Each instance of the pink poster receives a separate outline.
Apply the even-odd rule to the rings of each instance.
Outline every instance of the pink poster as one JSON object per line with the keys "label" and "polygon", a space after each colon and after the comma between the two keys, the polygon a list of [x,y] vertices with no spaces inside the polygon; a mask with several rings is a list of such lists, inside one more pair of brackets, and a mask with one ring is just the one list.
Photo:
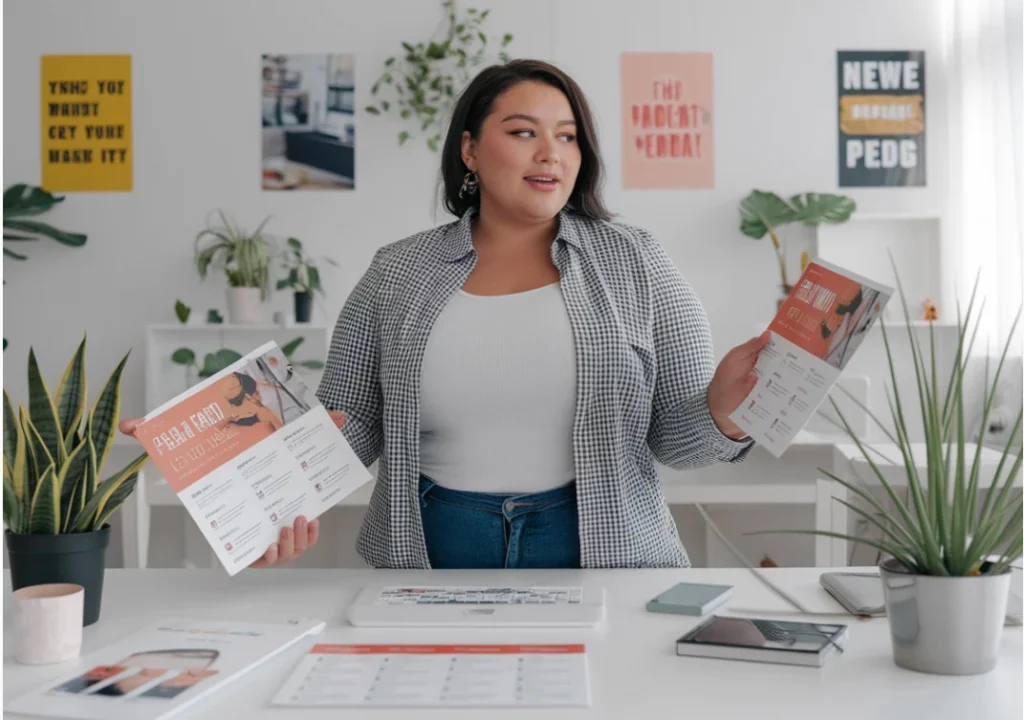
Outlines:
{"label": "pink poster", "polygon": [[714,188],[712,53],[707,52],[695,53],[673,52],[622,53],[621,64],[623,118],[623,187],[629,188]]}

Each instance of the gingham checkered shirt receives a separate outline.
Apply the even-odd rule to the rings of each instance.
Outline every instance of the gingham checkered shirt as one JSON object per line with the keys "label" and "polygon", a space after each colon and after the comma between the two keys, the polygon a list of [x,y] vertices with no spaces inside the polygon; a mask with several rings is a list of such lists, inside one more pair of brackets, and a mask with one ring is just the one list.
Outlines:
{"label": "gingham checkered shirt", "polygon": [[[742,460],[753,443],[734,441],[721,433],[711,416],[705,394],[715,369],[711,335],[704,310],[693,290],[656,240],[643,229],[583,217],[563,210],[551,251],[574,335],[577,390],[573,443],[582,566],[591,568],[688,567],[689,560],[664,497],[654,462],[681,469]],[[348,418],[341,431],[366,467],[379,459],[377,478],[357,542],[357,551],[370,566],[382,568],[430,568],[419,505],[419,380],[421,364],[433,322],[473,269],[477,258],[471,239],[472,210],[458,220],[380,248],[345,303],[337,322],[317,397],[328,409],[342,411]]]}

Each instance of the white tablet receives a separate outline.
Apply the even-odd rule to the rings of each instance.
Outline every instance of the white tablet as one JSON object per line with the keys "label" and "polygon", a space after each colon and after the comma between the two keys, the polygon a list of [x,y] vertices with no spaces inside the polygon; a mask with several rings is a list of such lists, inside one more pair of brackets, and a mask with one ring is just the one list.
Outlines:
{"label": "white tablet", "polygon": [[351,625],[385,627],[415,626],[426,627],[465,626],[593,626],[601,623],[605,615],[604,590],[575,586],[387,586],[376,585],[363,588],[347,610],[346,616]]}

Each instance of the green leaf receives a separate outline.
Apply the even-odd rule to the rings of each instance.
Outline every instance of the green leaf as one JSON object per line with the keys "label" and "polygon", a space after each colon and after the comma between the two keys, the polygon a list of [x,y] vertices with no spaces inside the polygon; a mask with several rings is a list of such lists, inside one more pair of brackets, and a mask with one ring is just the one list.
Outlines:
{"label": "green leaf", "polygon": [[224,348],[212,353],[205,354],[203,369],[199,372],[201,377],[209,377],[221,371],[241,359],[242,355],[236,351]]}
{"label": "green leaf", "polygon": [[172,353],[171,359],[175,364],[188,366],[194,364],[195,360],[195,352],[189,348],[179,348]]}
{"label": "green leaf", "polygon": [[322,361],[316,360],[306,360],[298,363],[298,365],[305,368],[314,370],[323,369],[325,365]]}
{"label": "green leaf", "polygon": [[36,221],[26,220],[8,220],[5,216],[4,227],[23,232],[30,232],[45,236],[70,247],[82,247],[86,242],[88,237],[84,234],[61,231],[48,224]]}
{"label": "green leaf", "polygon": [[29,531],[34,534],[46,534],[55,535],[59,534],[61,529],[60,506],[60,492],[53,466],[49,465],[41,476],[32,498]]}
{"label": "green leaf", "polygon": [[375,115],[380,115],[380,112],[376,107],[372,106],[368,106],[364,109],[369,113]]}
{"label": "green leaf", "polygon": [[98,470],[104,466],[113,443],[115,426],[120,413],[120,382],[123,371],[129,357],[130,350],[117,365],[108,378],[89,416],[89,431],[91,439],[95,446],[97,456],[96,465]]}
{"label": "green leaf", "polygon": [[5,225],[8,218],[40,215],[48,211],[65,199],[63,196],[55,196],[40,187],[34,187],[23,183],[13,185],[5,191],[3,198]]}
{"label": "green leaf", "polygon": [[[38,438],[38,434],[33,428],[27,411],[24,406],[19,404],[19,414],[18,419],[24,441],[24,453],[22,471],[22,476],[24,480],[24,499],[29,503],[34,494],[39,475],[39,470],[48,464],[52,464],[52,460],[45,457],[46,453],[45,446]],[[39,448],[38,452],[42,454],[43,458],[37,457],[37,447]],[[15,467],[15,480],[17,480],[17,467]]]}
{"label": "green leaf", "polygon": [[19,534],[22,532],[21,519],[21,507],[20,502],[14,490],[12,481],[8,473],[6,464],[5,464],[3,478],[3,515],[5,524],[10,531],[14,534]]}
{"label": "green leaf", "polygon": [[430,138],[427,142],[429,149],[434,152],[437,152],[438,148],[437,142],[434,138]]}
{"label": "green leaf", "polygon": [[856,209],[856,204],[854,200],[848,197],[840,195],[823,193],[806,193],[802,195],[795,195],[790,198],[789,203],[796,211],[798,215],[798,221],[808,225],[818,225],[822,223],[836,224],[846,222]]}
{"label": "green leaf", "polygon": [[501,43],[503,47],[511,43],[513,39],[513,35],[506,33],[503,37]]}
{"label": "green leaf", "polygon": [[740,202],[741,222],[741,233],[755,239],[760,239],[771,230],[796,220],[798,216],[796,210],[775,193],[754,190]]}
{"label": "green leaf", "polygon": [[283,353],[286,357],[290,357],[295,351],[304,341],[304,337],[301,336],[294,339],[281,348]]}
{"label": "green leaf", "polygon": [[210,324],[223,324],[223,318],[220,314],[216,309],[210,309],[207,314],[207,322]]}
{"label": "green leaf", "polygon": [[56,405],[41,374],[33,349],[30,347],[28,369],[29,403],[29,416],[50,457],[56,466],[62,465],[67,460],[67,453]]}
{"label": "green leaf", "polygon": [[120,508],[122,504],[136,488],[138,474],[137,472],[130,475],[113,491],[94,522],[94,528],[99,529],[107,524],[112,514]]}
{"label": "green leaf", "polygon": [[7,257],[18,260],[26,260],[27,256],[10,250],[4,246],[3,251],[3,255]]}
{"label": "green leaf", "polygon": [[409,133],[406,131],[401,131],[398,135],[398,140],[400,146],[406,142],[409,138]]}
{"label": "green leaf", "polygon": [[100,528],[94,523],[99,519],[109,516],[109,512],[117,507],[111,503],[115,500],[123,501],[125,495],[120,493],[115,497],[115,493],[126,483],[130,483],[132,488],[139,471],[148,459],[148,455],[144,453],[132,461],[123,469],[100,484],[84,508],[72,524],[72,532],[82,532]]}
{"label": "green leaf", "polygon": [[177,300],[175,304],[175,313],[180,323],[185,324],[190,316],[191,312],[191,308],[183,303],[181,300]]}
{"label": "green leaf", "polygon": [[83,339],[66,368],[56,390],[56,404],[59,426],[62,430],[65,446],[69,452],[72,448],[72,444],[85,412],[87,396],[87,383],[85,362],[86,346],[86,340],[83,336]]}
{"label": "green leaf", "polygon": [[90,456],[88,444],[82,443],[75,449],[57,475],[57,484],[60,493],[59,498],[60,516],[63,522],[61,529],[66,533],[74,503],[73,499],[78,488],[88,480]]}
{"label": "green leaf", "polygon": [[3,395],[3,457],[13,469],[16,465],[16,461],[19,437],[19,427],[16,415],[10,397],[4,388]]}

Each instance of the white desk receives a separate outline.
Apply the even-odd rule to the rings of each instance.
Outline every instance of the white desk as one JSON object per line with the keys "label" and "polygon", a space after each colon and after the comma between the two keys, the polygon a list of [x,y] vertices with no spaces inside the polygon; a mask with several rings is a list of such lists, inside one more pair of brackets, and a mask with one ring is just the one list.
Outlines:
{"label": "white desk", "polygon": [[[852,625],[846,653],[832,657],[823,669],[682,657],[674,655],[674,640],[695,624],[694,618],[647,613],[644,602],[679,580],[734,584],[737,589],[730,607],[785,611],[788,607],[742,569],[571,571],[493,571],[247,570],[232,579],[217,570],[108,570],[101,620],[86,630],[84,652],[92,651],[161,616],[175,615],[223,619],[274,619],[302,615],[325,618],[329,625],[316,641],[337,642],[510,642],[582,642],[588,646],[593,706],[587,709],[483,712],[476,710],[317,710],[287,711],[267,706],[270,699],[307,646],[290,649],[198,705],[187,715],[191,718],[367,718],[385,720],[400,718],[720,718],[866,720],[921,718],[997,720],[1022,717],[1022,628],[1004,627],[1000,664],[991,674],[974,677],[950,677],[913,673],[893,665],[886,619],[858,620],[846,616],[816,582],[822,569],[783,569],[767,571],[812,609]],[[344,607],[357,589],[372,578],[374,582],[421,583],[593,584],[607,588],[608,616],[604,627],[596,630],[377,630],[350,628],[342,619]],[[74,670],[73,665],[37,667],[18,666],[11,657],[9,573],[4,576],[4,698],[8,699]]]}

